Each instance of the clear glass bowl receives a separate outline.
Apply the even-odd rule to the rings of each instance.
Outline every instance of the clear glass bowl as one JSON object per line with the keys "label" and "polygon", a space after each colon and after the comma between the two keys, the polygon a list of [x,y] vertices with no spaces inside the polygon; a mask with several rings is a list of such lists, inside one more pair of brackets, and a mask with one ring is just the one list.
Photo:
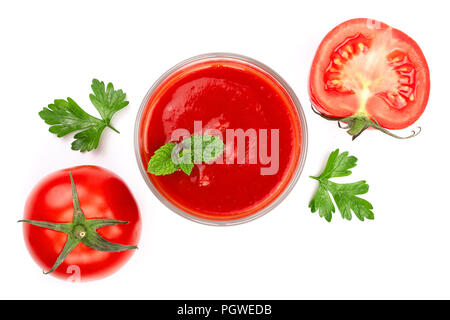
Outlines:
{"label": "clear glass bowl", "polygon": [[[237,54],[227,53],[210,53],[196,56],[185,60],[177,64],[162,75],[153,85],[149,90],[143,100],[136,118],[134,138],[135,150],[136,157],[140,171],[146,183],[150,189],[159,200],[172,211],[190,220],[207,225],[222,226],[226,226],[235,225],[251,221],[264,215],[273,209],[285,199],[295,185],[302,171],[306,159],[308,138],[307,126],[305,116],[301,105],[297,97],[291,87],[273,70],[267,66],[251,58]],[[139,136],[142,117],[150,98],[155,91],[170,75],[187,66],[205,60],[234,60],[258,67],[275,79],[278,83],[288,94],[296,108],[299,118],[301,130],[301,147],[300,156],[297,162],[294,174],[290,177],[290,181],[281,193],[267,205],[261,209],[243,218],[228,220],[212,220],[198,217],[181,209],[161,194],[149,178],[146,168],[143,163],[142,156],[140,150],[140,136]]]}

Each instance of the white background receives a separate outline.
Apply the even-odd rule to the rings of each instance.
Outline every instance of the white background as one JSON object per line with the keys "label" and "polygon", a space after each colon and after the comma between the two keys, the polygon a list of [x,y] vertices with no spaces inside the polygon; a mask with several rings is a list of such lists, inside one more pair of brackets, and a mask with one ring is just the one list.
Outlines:
{"label": "white background", "polygon": [[[229,1],[3,1],[0,6],[1,167],[0,298],[177,298],[181,299],[228,298],[450,298],[450,225],[448,147],[450,109],[449,100],[449,21],[444,1],[365,1]],[[191,222],[173,213],[163,206],[148,189],[138,170],[133,147],[133,128],[138,108],[148,89],[160,75],[179,61],[195,55],[215,51],[234,52],[252,57],[272,67],[293,87],[304,107],[309,128],[309,147],[306,166],[294,190],[280,206],[262,218],[244,225],[223,228],[206,226]],[[422,134],[411,140],[399,141],[374,131],[366,132],[353,143],[345,131],[311,113],[307,91],[308,72],[317,46],[328,31],[346,19],[364,17],[383,21],[407,33],[418,42],[427,58],[431,73],[432,91],[427,109],[417,124],[423,127]],[[43,274],[28,253],[22,238],[22,227],[15,222],[21,218],[26,197],[38,180],[56,170],[81,164],[93,164],[103,166],[117,173],[128,183],[140,206],[143,222],[143,232],[139,250],[119,272],[105,280],[79,284],[68,283]],[[69,150],[71,138],[59,139],[47,132],[48,128],[38,116],[38,112],[55,98],[72,97],[92,114],[97,114],[88,97],[93,77],[112,82],[127,93],[130,104],[112,120],[121,135],[105,129],[99,150],[83,154]],[[308,203],[317,185],[308,176],[320,173],[329,152],[338,147],[357,156],[360,161],[348,181],[366,178],[371,189],[365,197],[374,204],[375,220],[362,222],[356,219],[345,221],[337,214],[330,224],[309,211]]]}

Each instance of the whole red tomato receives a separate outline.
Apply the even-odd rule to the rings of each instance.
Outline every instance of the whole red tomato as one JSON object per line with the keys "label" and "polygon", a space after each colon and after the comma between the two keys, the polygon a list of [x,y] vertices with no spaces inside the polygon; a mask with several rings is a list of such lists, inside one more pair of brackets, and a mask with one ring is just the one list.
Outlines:
{"label": "whole red tomato", "polygon": [[95,166],[79,166],[58,171],[47,176],[36,185],[29,196],[25,206],[23,231],[26,244],[33,258],[46,272],[63,279],[77,281],[86,281],[105,277],[117,271],[131,256],[135,250],[140,236],[141,224],[140,214],[136,201],[128,188],[121,178],[106,169]]}

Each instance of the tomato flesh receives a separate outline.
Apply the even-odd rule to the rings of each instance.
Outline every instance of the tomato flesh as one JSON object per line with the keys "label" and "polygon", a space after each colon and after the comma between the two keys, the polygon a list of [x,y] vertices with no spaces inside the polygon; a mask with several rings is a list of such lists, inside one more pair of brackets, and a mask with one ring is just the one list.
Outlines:
{"label": "tomato flesh", "polygon": [[[80,204],[86,219],[103,218],[128,221],[128,224],[118,225],[100,228],[96,231],[104,238],[109,241],[126,245],[136,245],[139,239],[141,227],[141,221],[137,203],[126,185],[118,176],[107,170],[96,166],[80,166],[55,172],[49,175],[39,182],[32,191],[27,200],[23,219],[61,223],[68,223],[73,221],[73,207],[71,185],[69,172],[72,172],[79,198]],[[113,253],[97,251],[79,243],[58,268],[50,274],[59,278],[76,281],[85,281],[103,278],[117,271],[133,254],[134,250]],[[28,224],[23,224],[25,242],[31,255],[43,270],[47,271],[51,269],[67,241],[67,234]]]}
{"label": "tomato flesh", "polygon": [[425,58],[417,44],[409,37],[401,31],[394,29],[383,23],[367,19],[355,19],[343,23],[331,31],[322,42],[318,49],[311,69],[309,90],[312,102],[319,111],[328,116],[339,118],[346,117],[356,114],[364,115],[380,124],[383,128],[394,129],[405,128],[417,120],[423,112],[428,100],[430,84],[428,67]]}

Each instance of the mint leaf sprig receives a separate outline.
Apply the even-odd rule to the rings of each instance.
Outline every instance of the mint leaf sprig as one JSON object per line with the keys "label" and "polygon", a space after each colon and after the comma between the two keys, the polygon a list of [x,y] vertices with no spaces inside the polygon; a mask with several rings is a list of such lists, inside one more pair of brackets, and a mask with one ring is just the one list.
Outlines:
{"label": "mint leaf sprig", "polygon": [[195,135],[185,139],[178,143],[170,142],[157,149],[149,161],[147,171],[152,174],[157,175],[168,175],[173,173],[180,169],[186,174],[190,176],[195,163],[208,163],[213,161],[219,157],[223,152],[224,148],[224,143],[219,137],[206,134],[201,135]]}
{"label": "mint leaf sprig", "polygon": [[90,151],[98,147],[102,132],[107,127],[119,133],[111,124],[111,120],[114,114],[128,105],[129,103],[126,99],[126,94],[121,90],[115,90],[113,84],[109,83],[105,88],[105,83],[93,78],[91,87],[93,92],[89,97],[92,103],[100,114],[102,119],[97,118],[87,113],[70,97],[66,100],[62,99],[56,99],[53,104],[49,104],[47,108],[43,108],[39,115],[45,122],[50,125],[49,131],[55,134],[60,138],[70,133],[78,131],[74,136],[74,140],[71,146],[72,150],[78,150],[81,152]]}
{"label": "mint leaf sprig", "polygon": [[335,207],[331,199],[330,194],[332,195],[337,206],[343,218],[348,220],[352,220],[352,211],[361,222],[365,219],[374,220],[373,207],[369,201],[356,196],[368,193],[369,187],[365,180],[352,183],[340,184],[328,180],[332,178],[348,176],[352,173],[350,169],[356,167],[357,158],[353,156],[349,156],[348,152],[339,153],[339,149],[337,149],[330,154],[325,168],[321,175],[317,177],[311,176],[310,178],[317,180],[320,183],[316,193],[310,202],[309,207],[312,213],[318,211],[320,217],[324,217],[329,222],[331,223],[332,215],[335,211]]}

